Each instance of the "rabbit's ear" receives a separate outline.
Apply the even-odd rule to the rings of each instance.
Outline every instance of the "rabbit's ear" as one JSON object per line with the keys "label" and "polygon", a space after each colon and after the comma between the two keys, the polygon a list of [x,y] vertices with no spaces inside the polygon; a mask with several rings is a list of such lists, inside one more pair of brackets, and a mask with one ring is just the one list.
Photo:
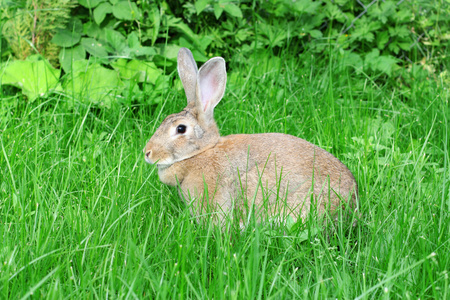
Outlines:
{"label": "rabbit's ear", "polygon": [[213,110],[223,97],[226,85],[227,77],[224,58],[218,57],[214,57],[205,63],[200,69],[198,73],[197,86],[197,99],[208,121],[213,119]]}
{"label": "rabbit's ear", "polygon": [[178,59],[177,57],[178,62],[177,66],[178,72],[184,88],[187,99],[188,104],[195,102],[197,76],[198,70],[197,65],[190,50],[186,48],[181,48],[178,53]]}

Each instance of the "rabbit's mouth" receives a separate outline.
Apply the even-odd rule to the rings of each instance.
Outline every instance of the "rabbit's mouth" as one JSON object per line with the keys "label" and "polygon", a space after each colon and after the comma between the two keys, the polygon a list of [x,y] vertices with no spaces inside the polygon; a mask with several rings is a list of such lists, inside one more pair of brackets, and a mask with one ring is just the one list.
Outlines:
{"label": "rabbit's mouth", "polygon": [[[156,165],[159,169],[164,169],[172,165],[174,162],[173,160],[169,158],[155,159],[150,155],[145,155],[145,161],[150,164],[152,165]],[[150,152],[151,154],[151,151]]]}

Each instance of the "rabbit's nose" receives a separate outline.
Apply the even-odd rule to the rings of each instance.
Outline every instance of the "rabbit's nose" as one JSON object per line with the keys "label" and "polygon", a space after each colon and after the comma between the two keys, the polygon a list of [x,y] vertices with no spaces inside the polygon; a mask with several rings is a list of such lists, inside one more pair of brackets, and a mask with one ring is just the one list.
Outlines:
{"label": "rabbit's nose", "polygon": [[149,150],[145,152],[145,156],[148,158],[150,158],[152,152],[153,151]]}

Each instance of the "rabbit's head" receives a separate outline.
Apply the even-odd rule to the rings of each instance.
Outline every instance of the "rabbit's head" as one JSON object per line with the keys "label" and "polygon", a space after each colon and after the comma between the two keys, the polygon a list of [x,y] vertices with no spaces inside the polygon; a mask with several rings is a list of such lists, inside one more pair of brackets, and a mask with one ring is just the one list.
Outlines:
{"label": "rabbit's head", "polygon": [[198,70],[196,63],[190,51],[185,48],[181,48],[178,54],[178,72],[182,82],[186,95],[188,105],[182,112],[170,115],[164,120],[149,141],[144,149],[145,158],[147,162],[152,164],[156,163],[159,168],[164,168],[202,152],[216,145],[220,137],[218,129],[213,117],[214,108],[220,101],[224,94],[227,78],[224,59],[220,57],[215,57],[209,60]]}

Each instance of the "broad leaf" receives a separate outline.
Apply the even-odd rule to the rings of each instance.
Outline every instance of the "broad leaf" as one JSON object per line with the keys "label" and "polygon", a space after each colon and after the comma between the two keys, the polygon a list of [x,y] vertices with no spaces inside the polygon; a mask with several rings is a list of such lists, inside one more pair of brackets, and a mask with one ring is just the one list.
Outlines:
{"label": "broad leaf", "polygon": [[169,45],[161,45],[160,54],[162,56],[170,60],[176,61],[178,53],[181,47],[180,47],[177,45],[167,44]]}
{"label": "broad leaf", "polygon": [[232,16],[237,18],[241,18],[243,17],[241,9],[236,5],[232,3],[225,3],[227,4],[223,4],[223,8],[226,12]]}
{"label": "broad leaf", "polygon": [[112,11],[115,17],[122,20],[132,20],[137,19],[141,17],[141,13],[139,9],[135,3],[134,2],[124,1],[120,1],[113,6]]}
{"label": "broad leaf", "polygon": [[314,14],[318,12],[318,8],[322,5],[321,1],[303,0],[298,0],[300,1],[295,1],[293,4],[293,9],[298,12],[301,13],[303,13]]}
{"label": "broad leaf", "polygon": [[197,0],[194,5],[196,10],[198,16],[204,9],[205,9],[208,4],[209,1],[207,0]]}
{"label": "broad leaf", "polygon": [[139,82],[145,82],[155,84],[158,78],[162,75],[162,71],[156,67],[154,63],[150,62],[146,62],[138,60],[131,60],[129,61],[125,59],[119,59],[112,63],[113,68],[119,71],[120,77],[124,79],[130,79],[135,78]]}
{"label": "broad leaf", "polygon": [[384,49],[385,46],[389,40],[389,35],[387,31],[382,31],[378,33],[377,32],[376,40],[378,49]]}
{"label": "broad leaf", "polygon": [[102,28],[101,28],[93,21],[89,21],[83,25],[83,33],[88,36],[96,39],[102,36],[103,32]]}
{"label": "broad leaf", "polygon": [[94,19],[96,23],[100,25],[103,21],[105,18],[107,14],[112,13],[112,6],[111,4],[106,2],[107,3],[102,3],[97,7],[95,9],[93,15],[94,13]]}
{"label": "broad leaf", "polygon": [[310,30],[309,33],[310,34],[312,38],[322,38],[323,35],[321,31],[317,30]]}
{"label": "broad leaf", "polygon": [[61,47],[71,47],[78,43],[79,42],[81,38],[81,34],[77,32],[70,31],[66,29],[60,29],[54,36],[51,41],[53,43]]}
{"label": "broad leaf", "polygon": [[341,48],[340,54],[342,55],[339,61],[340,64],[345,67],[349,66],[354,68],[357,72],[358,73],[362,72],[363,66],[363,62],[362,58],[358,54],[348,51],[342,50]]}
{"label": "broad leaf", "polygon": [[114,52],[117,54],[121,54],[125,47],[127,47],[126,38],[119,32],[115,30],[109,28],[105,28],[107,29],[104,29],[104,38],[108,44],[112,47]]}
{"label": "broad leaf", "polygon": [[189,26],[184,23],[181,18],[177,18],[172,17],[168,18],[167,17],[168,22],[168,26],[173,27],[177,29],[183,33],[188,37],[189,37],[194,44],[199,48],[203,50],[205,50],[207,46],[203,45],[199,42],[199,36],[196,35]]}
{"label": "broad leaf", "polygon": [[149,30],[150,32],[151,39],[152,43],[152,47],[155,43],[156,41],[157,40],[161,22],[161,11],[156,7],[154,7],[150,10],[149,15],[149,19],[153,20],[152,21],[152,28]]}
{"label": "broad leaf", "polygon": [[129,34],[128,33],[127,39],[128,47],[132,48],[136,48],[140,46],[139,38],[138,33],[137,33],[134,31]]}
{"label": "broad leaf", "polygon": [[138,46],[140,47],[132,48],[128,49],[131,57],[148,56],[152,56],[157,54],[157,52],[155,48],[154,47],[150,47]]}
{"label": "broad leaf", "polygon": [[384,56],[380,55],[380,51],[376,48],[366,55],[365,60],[365,64],[369,66],[372,70],[377,71],[379,71],[388,75],[389,76],[391,76],[392,72],[396,66],[398,59],[395,58],[389,55]]}
{"label": "broad leaf", "polygon": [[74,17],[70,19],[68,24],[67,27],[67,31],[68,29],[71,33],[73,31],[81,34],[83,31],[83,25],[82,21],[78,18],[76,17]]}
{"label": "broad leaf", "polygon": [[396,64],[398,61],[399,60],[394,57],[389,55],[385,56],[380,56],[377,62],[376,67],[378,70],[388,75],[389,76],[391,76],[392,72],[396,65]]}
{"label": "broad leaf", "polygon": [[81,45],[71,48],[63,48],[60,50],[59,57],[60,62],[63,69],[66,73],[67,73],[71,72],[72,64],[73,61],[82,60],[86,59],[86,52],[83,47]]}
{"label": "broad leaf", "polygon": [[112,102],[114,99],[114,91],[121,85],[119,77],[116,71],[107,69],[97,63],[91,64],[86,60],[81,61],[74,61],[73,66],[74,72],[70,74],[64,84],[64,88],[68,93],[73,95],[81,101],[88,102],[102,106],[110,107]]}
{"label": "broad leaf", "polygon": [[82,38],[81,43],[86,50],[90,54],[97,57],[103,58],[108,56],[108,53],[103,44],[92,38]]}
{"label": "broad leaf", "polygon": [[61,70],[53,68],[47,60],[40,60],[40,56],[36,55],[28,56],[27,60],[23,61],[18,60],[2,64],[2,73],[1,83],[7,85],[11,85],[21,89],[23,94],[26,95],[29,101],[34,101],[39,96],[43,96],[51,90],[57,88],[61,71]]}
{"label": "broad leaf", "polygon": [[215,3],[217,4],[214,4],[214,14],[217,20],[218,19],[219,19],[223,12],[223,7],[219,4]]}
{"label": "broad leaf", "polygon": [[105,0],[78,0],[78,4],[79,3],[83,6],[87,8],[93,8],[97,7],[100,3],[105,2]]}

